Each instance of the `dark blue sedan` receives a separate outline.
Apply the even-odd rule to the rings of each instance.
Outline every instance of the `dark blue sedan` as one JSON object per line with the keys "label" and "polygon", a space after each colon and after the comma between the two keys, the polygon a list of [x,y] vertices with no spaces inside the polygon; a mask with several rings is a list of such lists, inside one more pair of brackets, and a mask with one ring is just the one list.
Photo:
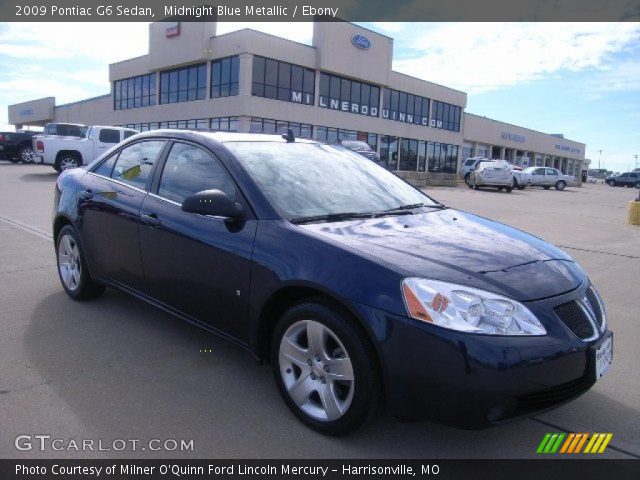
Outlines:
{"label": "dark blue sedan", "polygon": [[432,418],[467,428],[483,427],[555,407],[587,391],[607,369],[612,359],[612,334],[607,329],[603,303],[584,271],[570,256],[542,240],[499,223],[445,207],[375,163],[340,146],[281,136],[159,130],[130,137],[87,167],[63,172],[56,187],[53,231],[61,284],[72,299],[83,300],[99,296],[106,286],[115,287],[242,346],[263,362],[271,362],[276,382],[287,405],[303,423],[326,434],[344,434],[362,425],[383,402],[392,413],[402,418]]}

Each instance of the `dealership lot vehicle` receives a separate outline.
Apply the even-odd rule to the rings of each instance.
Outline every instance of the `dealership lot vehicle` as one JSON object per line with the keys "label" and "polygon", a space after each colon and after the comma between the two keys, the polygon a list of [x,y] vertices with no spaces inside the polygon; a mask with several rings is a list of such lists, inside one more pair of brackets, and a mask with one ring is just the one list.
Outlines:
{"label": "dealership lot vehicle", "polygon": [[90,163],[96,158],[121,141],[137,133],[135,130],[117,127],[92,126],[88,127],[83,125],[69,124],[47,124],[43,133],[34,137],[33,142],[36,154],[35,158],[36,162],[51,165],[58,172],[71,168],[76,168]]}
{"label": "dealership lot vehicle", "polygon": [[477,190],[481,187],[495,187],[499,190],[506,190],[509,194],[512,191],[514,179],[512,172],[509,166],[506,162],[496,161],[483,161],[478,163],[475,170],[470,174],[468,186]]}
{"label": "dealership lot vehicle", "polygon": [[613,186],[640,187],[640,172],[626,172],[616,176],[607,177],[605,181],[608,185]]}
{"label": "dealership lot vehicle", "polygon": [[531,179],[530,186],[540,186],[545,189],[549,189],[552,187],[559,191],[563,190],[568,186],[576,186],[576,178],[573,176],[564,174],[557,169],[546,167],[530,167],[522,171],[531,175]]}
{"label": "dealership lot vehicle", "polygon": [[0,132],[0,156],[5,158],[14,163],[22,162],[25,163],[29,163],[33,161],[32,138],[38,132],[24,131],[18,131],[14,132]]}
{"label": "dealership lot vehicle", "polygon": [[380,162],[380,157],[378,153],[371,148],[371,146],[364,141],[354,140],[340,140],[338,144],[363,156],[378,163]]}
{"label": "dealership lot vehicle", "polygon": [[473,157],[465,160],[461,170],[461,174],[464,179],[466,184],[469,185],[471,174],[482,162],[499,162],[509,167],[511,171],[513,179],[512,182],[512,187],[522,190],[531,183],[531,177],[529,173],[523,172],[523,168],[513,165],[505,160],[492,160],[482,157]]}
{"label": "dealership lot vehicle", "polygon": [[57,182],[53,231],[60,279],[67,294],[77,300],[99,296],[107,285],[128,292],[199,326],[233,340],[262,360],[270,360],[277,386],[290,409],[305,424],[326,434],[344,434],[358,427],[372,415],[383,391],[388,409],[396,415],[417,418],[430,417],[461,426],[483,427],[557,406],[588,390],[608,366],[612,333],[607,330],[603,303],[583,270],[567,254],[541,240],[501,224],[443,206],[375,164],[341,147],[261,135],[159,131],[134,136],[85,169],[68,170]]}

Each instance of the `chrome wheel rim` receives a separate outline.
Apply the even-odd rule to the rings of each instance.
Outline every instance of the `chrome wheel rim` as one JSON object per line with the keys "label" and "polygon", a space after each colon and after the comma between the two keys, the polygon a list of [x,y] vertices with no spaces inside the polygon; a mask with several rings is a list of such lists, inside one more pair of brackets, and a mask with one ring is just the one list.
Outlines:
{"label": "chrome wheel rim", "polygon": [[58,246],[58,267],[61,279],[66,287],[71,291],[75,291],[79,288],[81,277],[81,265],[79,248],[72,236],[68,234],[64,234],[60,240]]}
{"label": "chrome wheel rim", "polygon": [[311,320],[301,320],[291,325],[281,339],[279,350],[279,363],[282,381],[291,400],[307,415],[317,420],[327,422],[339,419],[347,412],[353,399],[355,383],[352,364],[347,351],[334,332],[321,323]]}
{"label": "chrome wheel rim", "polygon": [[26,148],[21,151],[21,161],[25,163],[29,163],[33,161],[33,152],[30,148]]}
{"label": "chrome wheel rim", "polygon": [[66,170],[72,168],[77,168],[78,164],[76,159],[72,157],[66,157],[61,160],[60,164],[61,170]]}

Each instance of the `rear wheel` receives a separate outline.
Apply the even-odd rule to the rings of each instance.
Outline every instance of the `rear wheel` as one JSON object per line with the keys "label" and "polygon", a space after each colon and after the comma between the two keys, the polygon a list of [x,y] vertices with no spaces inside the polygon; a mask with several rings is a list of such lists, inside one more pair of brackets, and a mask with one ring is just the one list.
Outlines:
{"label": "rear wheel", "polygon": [[555,189],[559,191],[560,191],[564,190],[566,186],[566,182],[562,181],[558,181],[555,185]]}
{"label": "rear wheel", "polygon": [[82,163],[80,156],[75,153],[71,152],[69,153],[64,153],[58,156],[55,163],[54,168],[59,172],[69,169],[81,167]]}
{"label": "rear wheel", "polygon": [[83,250],[78,240],[77,232],[70,224],[62,228],[58,236],[56,245],[58,273],[63,287],[68,295],[75,300],[84,300],[97,297],[104,292],[105,287],[93,281],[87,268]]}
{"label": "rear wheel", "polygon": [[512,191],[512,187],[506,187],[506,191],[507,193],[511,193]]}
{"label": "rear wheel", "polygon": [[294,306],[281,317],[274,331],[271,346],[271,361],[275,380],[286,404],[304,424],[322,433],[330,435],[343,435],[357,429],[373,415],[378,404],[380,393],[380,378],[376,367],[377,363],[373,350],[363,333],[350,318],[319,302],[309,302]]}
{"label": "rear wheel", "polygon": [[470,173],[468,173],[464,176],[464,180],[467,185],[470,185]]}

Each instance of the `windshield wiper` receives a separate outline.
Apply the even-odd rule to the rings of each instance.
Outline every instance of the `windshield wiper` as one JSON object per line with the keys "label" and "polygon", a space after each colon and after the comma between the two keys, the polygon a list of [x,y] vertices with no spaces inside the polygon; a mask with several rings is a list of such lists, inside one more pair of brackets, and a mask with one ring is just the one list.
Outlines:
{"label": "windshield wiper", "polygon": [[300,224],[314,222],[332,222],[360,218],[372,218],[373,214],[369,212],[345,212],[343,213],[337,213],[300,217],[290,219],[290,222],[294,224]]}
{"label": "windshield wiper", "polygon": [[422,207],[441,209],[447,208],[444,204],[439,204],[429,205],[422,203],[403,205],[389,209],[379,212],[379,214],[384,214],[400,212]]}

